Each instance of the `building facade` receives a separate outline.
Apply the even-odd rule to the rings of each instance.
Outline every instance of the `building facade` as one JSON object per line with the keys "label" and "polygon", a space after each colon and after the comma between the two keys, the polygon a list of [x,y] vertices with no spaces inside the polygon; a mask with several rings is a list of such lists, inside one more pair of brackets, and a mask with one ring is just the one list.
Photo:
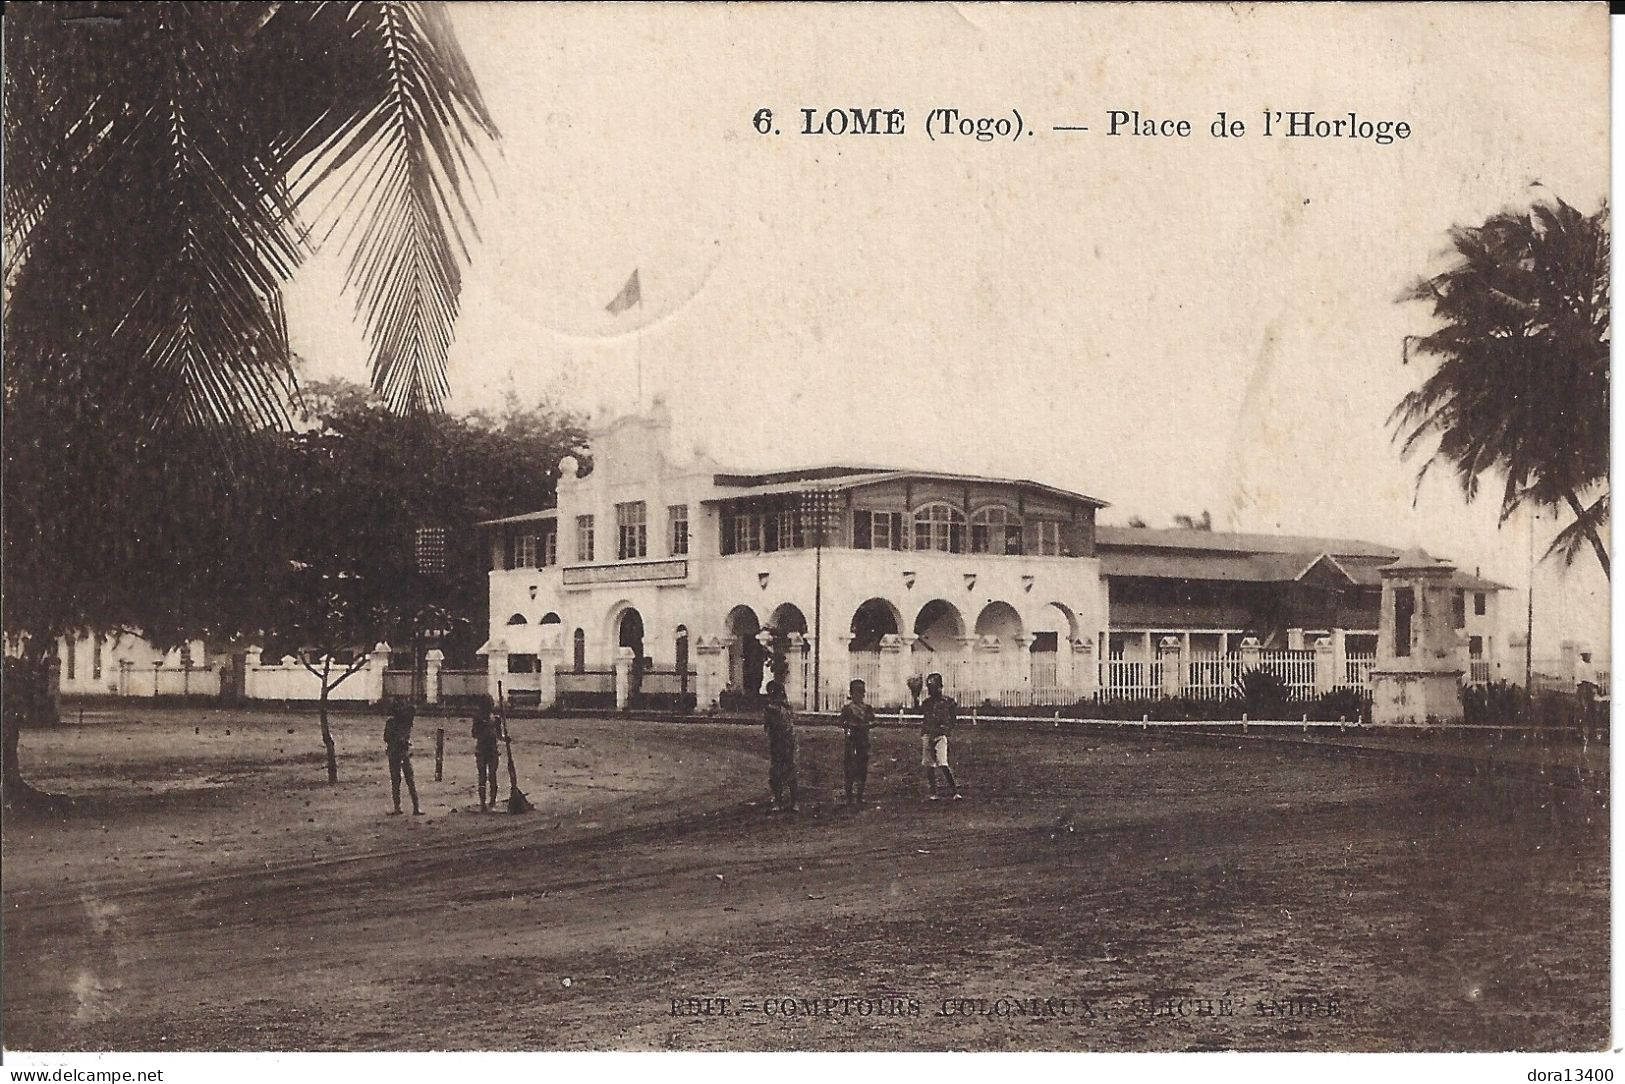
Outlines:
{"label": "building facade", "polygon": [[[658,401],[650,413],[612,420],[593,434],[591,472],[565,460],[556,507],[490,522],[490,636],[484,647],[491,690],[536,700],[628,703],[642,697],[710,706],[753,696],[777,673],[800,705],[837,705],[851,677],[865,678],[877,703],[893,706],[909,698],[909,680],[935,671],[964,703],[1058,703],[1124,691],[1138,695],[1223,694],[1243,665],[1321,666],[1320,675],[1292,679],[1300,691],[1361,684],[1376,649],[1379,567],[1397,557],[1398,549],[1347,540],[1097,527],[1102,500],[1031,481],[850,465],[755,473],[725,468],[705,455],[674,456],[669,447],[669,416]],[[1462,652],[1484,662],[1473,673],[1484,681],[1502,638],[1497,630],[1496,583],[1455,573]]]}

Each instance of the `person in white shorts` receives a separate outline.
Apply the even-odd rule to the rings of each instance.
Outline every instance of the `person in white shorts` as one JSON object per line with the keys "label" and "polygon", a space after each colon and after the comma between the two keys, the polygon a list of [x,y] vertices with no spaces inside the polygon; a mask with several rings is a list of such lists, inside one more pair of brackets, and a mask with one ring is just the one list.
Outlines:
{"label": "person in white shorts", "polygon": [[937,673],[931,673],[926,680],[927,697],[922,702],[922,766],[926,771],[929,788],[928,800],[940,800],[937,776],[939,768],[945,779],[947,790],[954,800],[963,799],[948,760],[949,735],[957,718],[957,703],[942,693],[943,678]]}

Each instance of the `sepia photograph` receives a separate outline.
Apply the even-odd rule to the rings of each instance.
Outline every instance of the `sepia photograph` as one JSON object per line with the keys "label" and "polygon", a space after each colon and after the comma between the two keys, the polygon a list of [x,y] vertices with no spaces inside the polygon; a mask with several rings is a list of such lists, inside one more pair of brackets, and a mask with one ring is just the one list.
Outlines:
{"label": "sepia photograph", "polygon": [[186,1080],[166,1056],[210,1052],[209,1075],[272,1069],[289,1052],[1029,1052],[1158,1053],[1544,1053],[1504,1079],[1590,1082],[1612,1042],[1609,13],[1600,3],[1112,4],[10,3],[3,25],[3,840],[0,1039],[12,1080]]}

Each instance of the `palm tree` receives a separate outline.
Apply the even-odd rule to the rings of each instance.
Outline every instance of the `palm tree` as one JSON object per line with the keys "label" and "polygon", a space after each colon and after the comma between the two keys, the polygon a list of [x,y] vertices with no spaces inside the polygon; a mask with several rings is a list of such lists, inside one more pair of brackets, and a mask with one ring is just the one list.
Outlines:
{"label": "palm tree", "polygon": [[1412,350],[1439,358],[1438,368],[1398,404],[1390,418],[1406,456],[1436,439],[1436,447],[1419,472],[1418,484],[1435,462],[1451,465],[1469,501],[1486,471],[1502,478],[1501,522],[1527,501],[1540,508],[1567,508],[1574,518],[1551,547],[1570,561],[1588,542],[1606,575],[1611,567],[1603,535],[1608,520],[1610,303],[1608,210],[1605,202],[1589,216],[1560,200],[1521,211],[1496,214],[1481,225],[1451,231],[1456,262],[1449,269],[1414,284],[1402,299],[1429,301],[1441,326],[1429,335],[1407,341],[1406,360]]}
{"label": "palm tree", "polygon": [[[138,590],[146,579],[128,544],[110,544],[151,481],[180,471],[242,466],[254,432],[285,427],[293,381],[281,289],[316,245],[337,238],[348,258],[346,284],[370,338],[373,385],[396,410],[436,410],[447,392],[446,364],[473,224],[467,197],[484,143],[498,135],[440,6],[395,2],[162,4],[49,3],[14,7],[4,20],[5,399],[5,632],[39,660],[67,629],[143,621],[143,611],[184,624],[185,600]],[[129,588],[120,615],[83,586],[92,574]],[[8,797],[17,791],[13,713],[7,712],[5,782]],[[209,514],[183,502],[172,510],[176,521]],[[200,439],[211,449],[209,464],[195,461]]]}

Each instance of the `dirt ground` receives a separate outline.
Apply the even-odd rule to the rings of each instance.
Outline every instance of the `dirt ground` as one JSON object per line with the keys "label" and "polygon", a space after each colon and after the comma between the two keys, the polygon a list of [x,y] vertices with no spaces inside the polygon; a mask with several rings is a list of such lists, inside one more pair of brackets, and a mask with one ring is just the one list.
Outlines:
{"label": "dirt ground", "polygon": [[[25,772],[36,784],[80,799],[65,818],[7,817],[4,827],[4,1044],[28,1050],[734,1049],[1425,1050],[1596,1049],[1608,1042],[1608,810],[1591,796],[1502,780],[1464,780],[1287,745],[980,726],[957,735],[952,752],[967,800],[925,803],[914,732],[878,731],[865,808],[840,807],[840,732],[811,726],[802,732],[803,815],[765,815],[765,742],[757,726],[588,720],[515,721],[516,766],[537,811],[523,816],[478,814],[467,720],[419,718],[415,761],[426,817],[390,817],[378,716],[337,716],[341,783],[327,786],[313,714],[116,707],[23,739]],[[434,727],[448,729],[444,782],[434,782]]]}

